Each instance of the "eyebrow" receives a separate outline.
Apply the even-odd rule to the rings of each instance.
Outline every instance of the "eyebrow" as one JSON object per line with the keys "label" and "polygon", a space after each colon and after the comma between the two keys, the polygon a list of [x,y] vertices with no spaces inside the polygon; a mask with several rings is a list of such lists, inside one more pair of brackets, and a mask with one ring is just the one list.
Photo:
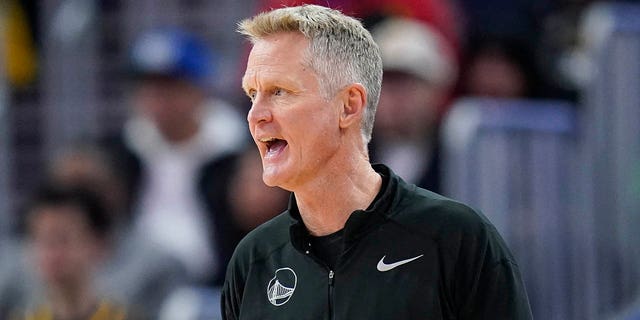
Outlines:
{"label": "eyebrow", "polygon": [[248,94],[249,89],[247,84],[246,82],[247,74],[245,73],[242,77],[240,86],[245,93]]}

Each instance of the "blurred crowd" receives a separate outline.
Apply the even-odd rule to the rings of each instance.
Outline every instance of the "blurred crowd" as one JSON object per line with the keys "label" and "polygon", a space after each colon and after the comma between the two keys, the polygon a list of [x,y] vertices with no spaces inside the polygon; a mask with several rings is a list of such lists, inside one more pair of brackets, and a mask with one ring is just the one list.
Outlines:
{"label": "blurred crowd", "polygon": [[[87,319],[92,315],[107,319],[199,319],[203,314],[215,319],[218,311],[217,289],[224,279],[226,265],[242,236],[286,208],[289,196],[286,191],[265,186],[261,179],[261,163],[247,131],[245,116],[250,102],[238,103],[241,92],[238,79],[236,96],[224,96],[211,90],[210,79],[219,77],[225,60],[202,36],[185,26],[161,25],[141,31],[128,47],[120,77],[127,85],[128,109],[120,130],[89,138],[83,136],[55,152],[56,156],[46,160],[45,173],[12,212],[0,212],[14,217],[12,229],[0,237],[0,319]],[[360,18],[380,46],[385,72],[370,154],[372,162],[385,162],[407,181],[437,192],[441,191],[440,124],[451,103],[461,96],[505,98],[551,98],[575,101],[580,84],[580,72],[573,69],[581,42],[577,31],[582,12],[592,1],[435,0],[311,1],[263,0],[244,9],[246,17],[264,9],[308,3],[327,5]],[[31,37],[29,29],[37,29],[38,6],[28,1],[11,0],[0,3],[4,60],[3,70],[9,101],[37,82],[37,37]],[[232,77],[242,74],[244,60]],[[81,119],[68,119],[70,127]]]}

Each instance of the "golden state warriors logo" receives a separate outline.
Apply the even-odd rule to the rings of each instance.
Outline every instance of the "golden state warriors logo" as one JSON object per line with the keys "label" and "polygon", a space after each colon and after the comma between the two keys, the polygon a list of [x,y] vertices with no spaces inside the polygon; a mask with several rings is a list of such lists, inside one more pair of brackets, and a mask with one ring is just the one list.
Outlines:
{"label": "golden state warriors logo", "polygon": [[269,282],[267,288],[267,297],[270,303],[276,306],[280,306],[288,302],[293,294],[297,284],[297,276],[294,271],[290,268],[280,268],[275,271],[275,275]]}

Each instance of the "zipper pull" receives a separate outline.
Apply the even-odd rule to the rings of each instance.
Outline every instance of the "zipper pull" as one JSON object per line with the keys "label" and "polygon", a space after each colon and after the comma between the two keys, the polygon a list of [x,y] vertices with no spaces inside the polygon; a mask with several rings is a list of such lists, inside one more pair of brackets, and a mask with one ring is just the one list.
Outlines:
{"label": "zipper pull", "polygon": [[333,285],[334,279],[334,272],[335,271],[331,270],[329,272],[328,278],[329,276],[329,285]]}

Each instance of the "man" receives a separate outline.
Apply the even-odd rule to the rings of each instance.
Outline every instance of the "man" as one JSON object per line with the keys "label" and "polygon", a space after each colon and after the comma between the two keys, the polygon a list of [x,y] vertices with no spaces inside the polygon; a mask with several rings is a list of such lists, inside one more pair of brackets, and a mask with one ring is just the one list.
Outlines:
{"label": "man", "polygon": [[[104,256],[110,229],[110,220],[102,205],[95,196],[85,191],[55,187],[47,187],[37,194],[27,212],[26,221],[30,255],[33,259],[35,270],[43,286],[42,298],[34,302],[32,308],[24,314],[24,319],[45,320],[52,319],[103,319],[116,320],[126,318],[124,309],[100,297],[94,287],[95,276]],[[23,318],[16,313],[16,319]]]}
{"label": "man", "polygon": [[190,279],[195,283],[222,285],[225,267],[236,243],[227,239],[235,238],[234,229],[226,227],[228,218],[222,213],[207,210],[206,186],[225,172],[211,172],[212,163],[231,153],[237,152],[245,144],[246,130],[243,126],[242,119],[232,106],[219,99],[211,99],[208,93],[213,74],[212,53],[203,40],[188,32],[173,28],[156,28],[144,32],[134,41],[131,51],[130,69],[135,79],[132,92],[133,116],[126,122],[122,135],[109,143],[117,162],[117,169],[126,174],[126,184],[136,232],[145,239],[161,248],[179,260],[184,266]]}
{"label": "man", "polygon": [[248,115],[249,128],[262,157],[264,182],[269,185],[276,185],[293,192],[288,210],[256,229],[241,241],[228,268],[221,301],[224,319],[530,319],[531,315],[524,287],[512,256],[493,226],[481,215],[461,204],[406,183],[385,166],[369,164],[367,152],[382,78],[382,63],[377,45],[358,21],[328,8],[308,5],[275,10],[241,22],[239,29],[253,44],[242,86],[253,103]]}
{"label": "man", "polygon": [[457,66],[452,47],[436,29],[422,21],[400,17],[391,16],[376,25],[371,32],[380,49],[384,68],[384,79],[377,112],[373,138],[370,148],[372,161],[384,163],[393,168],[396,173],[406,181],[434,192],[440,192],[440,159],[438,137],[441,114],[445,106],[455,80]]}
{"label": "man", "polygon": [[108,244],[108,252],[97,275],[97,289],[120,301],[125,301],[136,308],[136,316],[156,320],[163,304],[178,288],[187,284],[184,268],[179,261],[157,246],[134,231],[123,215],[124,211],[123,176],[112,167],[106,154],[100,149],[93,145],[81,143],[64,148],[49,164],[47,172],[48,180],[67,188],[90,190],[101,198],[109,217],[113,224],[112,236]]}

